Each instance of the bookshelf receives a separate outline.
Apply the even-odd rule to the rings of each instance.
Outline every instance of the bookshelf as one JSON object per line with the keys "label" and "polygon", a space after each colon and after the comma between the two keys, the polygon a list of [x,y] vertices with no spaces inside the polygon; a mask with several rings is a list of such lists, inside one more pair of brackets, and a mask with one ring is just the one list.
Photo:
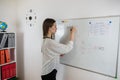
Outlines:
{"label": "bookshelf", "polygon": [[[17,73],[16,69],[17,71],[16,66],[16,45],[15,47],[16,41],[15,43],[16,39],[15,34],[16,36],[16,34],[12,32],[7,33],[9,32],[0,32],[0,80],[13,80],[11,79],[16,77],[16,71]],[[15,78],[14,80],[16,80]]]}

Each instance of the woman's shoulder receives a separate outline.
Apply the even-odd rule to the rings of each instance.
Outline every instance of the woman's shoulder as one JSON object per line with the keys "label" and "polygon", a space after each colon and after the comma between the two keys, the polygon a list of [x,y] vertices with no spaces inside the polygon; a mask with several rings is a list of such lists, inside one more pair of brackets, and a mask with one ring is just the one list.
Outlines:
{"label": "woman's shoulder", "polygon": [[47,38],[43,40],[47,43],[56,43],[56,41],[52,39]]}

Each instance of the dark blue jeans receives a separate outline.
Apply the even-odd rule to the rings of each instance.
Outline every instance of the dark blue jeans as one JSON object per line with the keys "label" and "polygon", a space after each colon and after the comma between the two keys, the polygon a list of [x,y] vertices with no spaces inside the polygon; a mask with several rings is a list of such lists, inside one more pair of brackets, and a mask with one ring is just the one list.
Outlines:
{"label": "dark blue jeans", "polygon": [[53,71],[46,75],[43,75],[41,76],[42,80],[56,80],[56,78],[57,70],[55,68]]}

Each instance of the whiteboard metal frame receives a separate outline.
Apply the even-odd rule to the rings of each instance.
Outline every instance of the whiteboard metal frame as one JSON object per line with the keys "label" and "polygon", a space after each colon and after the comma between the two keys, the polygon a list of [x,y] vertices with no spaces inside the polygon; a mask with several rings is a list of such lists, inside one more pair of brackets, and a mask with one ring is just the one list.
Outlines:
{"label": "whiteboard metal frame", "polygon": [[[103,18],[116,17],[120,17],[120,15],[111,15],[109,16],[104,16],[92,17],[87,17],[81,18],[83,17],[79,18],[75,18],[65,19],[61,19],[61,21],[73,20],[84,19],[94,19],[99,18]],[[63,23],[64,23],[64,22],[63,21]]]}

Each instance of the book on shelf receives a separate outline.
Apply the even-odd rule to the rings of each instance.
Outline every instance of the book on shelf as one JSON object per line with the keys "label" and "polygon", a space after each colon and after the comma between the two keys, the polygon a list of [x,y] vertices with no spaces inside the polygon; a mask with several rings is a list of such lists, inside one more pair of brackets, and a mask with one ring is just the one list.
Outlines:
{"label": "book on shelf", "polygon": [[4,50],[0,50],[0,64],[4,64],[5,62],[5,55]]}
{"label": "book on shelf", "polygon": [[8,35],[7,33],[0,33],[0,48],[4,48]]}
{"label": "book on shelf", "polygon": [[1,74],[2,80],[14,77],[16,76],[16,63],[10,63],[12,64],[5,65],[1,67]]}
{"label": "book on shelf", "polygon": [[0,49],[8,47],[15,47],[15,33],[0,33]]}
{"label": "book on shelf", "polygon": [[7,49],[3,51],[5,51],[5,62],[8,63],[11,61],[10,55],[10,51]]}

